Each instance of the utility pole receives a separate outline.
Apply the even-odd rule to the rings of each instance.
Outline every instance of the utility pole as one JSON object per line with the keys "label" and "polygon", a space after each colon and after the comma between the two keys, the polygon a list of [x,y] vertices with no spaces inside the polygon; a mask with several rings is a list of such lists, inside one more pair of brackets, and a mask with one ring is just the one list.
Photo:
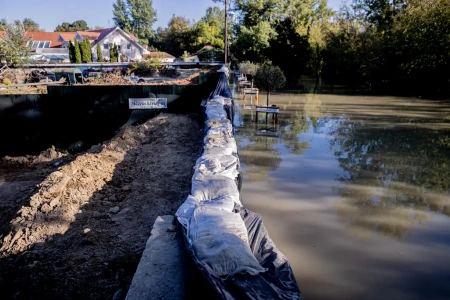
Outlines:
{"label": "utility pole", "polygon": [[228,0],[225,0],[225,32],[224,36],[225,36],[224,50],[225,56],[224,61],[226,65],[228,62]]}

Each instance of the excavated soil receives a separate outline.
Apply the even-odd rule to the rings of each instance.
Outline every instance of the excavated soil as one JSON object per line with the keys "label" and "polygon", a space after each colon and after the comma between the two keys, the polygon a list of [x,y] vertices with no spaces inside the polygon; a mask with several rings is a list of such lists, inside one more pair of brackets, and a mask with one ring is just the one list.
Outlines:
{"label": "excavated soil", "polygon": [[124,299],[157,215],[173,214],[189,193],[193,167],[196,159],[200,155],[202,133],[198,122],[191,116],[163,114],[143,124],[123,129],[112,140],[93,147],[85,153],[78,155],[63,155],[52,148],[37,157],[4,158],[0,165],[0,299]]}

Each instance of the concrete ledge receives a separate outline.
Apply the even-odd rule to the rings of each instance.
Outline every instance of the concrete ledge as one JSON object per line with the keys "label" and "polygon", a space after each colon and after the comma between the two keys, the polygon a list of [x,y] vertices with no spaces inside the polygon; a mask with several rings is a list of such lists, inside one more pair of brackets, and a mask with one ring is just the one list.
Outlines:
{"label": "concrete ledge", "polygon": [[183,276],[181,252],[176,237],[176,233],[168,231],[168,228],[172,227],[174,216],[158,216],[152,229],[151,235],[147,242],[146,246],[127,295],[126,300],[164,299],[184,299],[185,293],[185,285]]}

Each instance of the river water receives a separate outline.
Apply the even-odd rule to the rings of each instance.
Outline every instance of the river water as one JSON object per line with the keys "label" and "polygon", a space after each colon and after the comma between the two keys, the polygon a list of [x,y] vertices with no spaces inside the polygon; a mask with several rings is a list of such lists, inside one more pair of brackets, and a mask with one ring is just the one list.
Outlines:
{"label": "river water", "polygon": [[[250,209],[262,215],[265,224],[276,245],[289,259],[305,299],[450,299],[450,105],[440,102],[406,98],[323,95],[305,95],[282,94],[271,96],[271,104],[280,105],[279,125],[275,126],[261,117],[257,125],[255,121],[254,101],[237,100],[238,108],[235,120],[237,138],[244,175],[242,194],[244,204]],[[259,100],[265,105],[265,95]]]}

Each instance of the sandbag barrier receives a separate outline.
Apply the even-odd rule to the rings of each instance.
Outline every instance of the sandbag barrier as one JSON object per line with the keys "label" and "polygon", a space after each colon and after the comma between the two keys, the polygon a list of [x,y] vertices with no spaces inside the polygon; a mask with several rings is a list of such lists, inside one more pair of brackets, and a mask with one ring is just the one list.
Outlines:
{"label": "sandbag barrier", "polygon": [[289,263],[286,258],[276,247],[270,238],[259,215],[245,209],[241,199],[240,190],[242,182],[237,146],[234,136],[233,120],[234,116],[234,104],[228,82],[228,70],[224,67],[216,89],[212,92],[205,106],[205,133],[202,156],[197,160],[192,181],[191,193],[176,213],[180,231],[187,254],[186,274],[187,284],[186,298],[197,298],[201,295],[203,299],[303,299]]}

